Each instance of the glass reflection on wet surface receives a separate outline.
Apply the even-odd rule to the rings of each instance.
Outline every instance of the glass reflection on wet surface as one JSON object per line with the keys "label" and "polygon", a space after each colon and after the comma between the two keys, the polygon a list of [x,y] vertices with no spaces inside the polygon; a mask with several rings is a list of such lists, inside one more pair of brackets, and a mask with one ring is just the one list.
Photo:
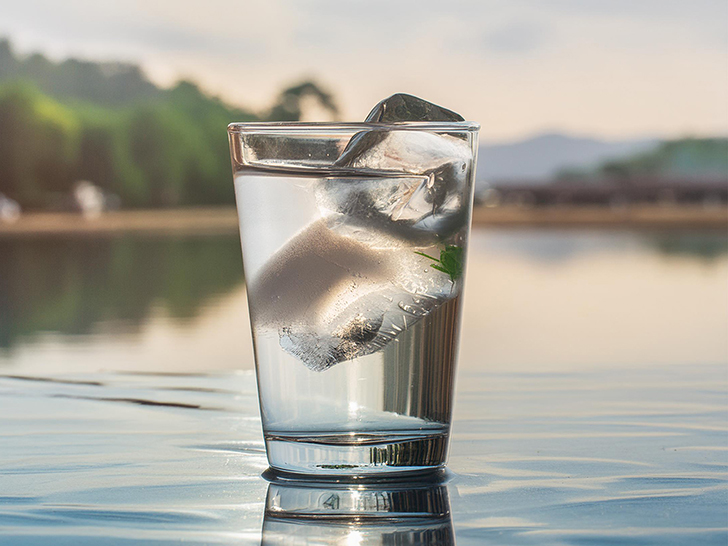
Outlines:
{"label": "glass reflection on wet surface", "polygon": [[455,543],[447,486],[439,479],[410,480],[405,482],[365,483],[341,483],[287,480],[279,480],[272,476],[273,482],[268,485],[262,531],[262,545],[270,546],[304,544],[383,545],[411,546],[418,545],[451,545]]}

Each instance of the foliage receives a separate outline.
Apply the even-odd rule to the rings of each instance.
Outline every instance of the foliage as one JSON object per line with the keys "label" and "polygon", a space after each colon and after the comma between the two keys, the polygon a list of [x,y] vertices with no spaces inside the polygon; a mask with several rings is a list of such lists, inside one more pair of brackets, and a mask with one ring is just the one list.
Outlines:
{"label": "foliage", "polygon": [[41,205],[45,194],[70,190],[73,179],[74,161],[78,151],[80,125],[73,113],[59,104],[44,96],[28,85],[16,84],[0,89],[0,172],[0,191],[26,205],[35,206]]}
{"label": "foliage", "polygon": [[183,80],[170,89],[159,89],[146,79],[137,66],[69,60],[56,64],[37,54],[26,58],[16,57],[7,41],[0,42],[0,192],[16,200],[26,209],[62,206],[76,180],[89,180],[107,192],[117,195],[123,207],[162,207],[211,204],[232,204],[235,198],[231,181],[226,126],[233,121],[277,120],[299,120],[306,100],[313,98],[335,115],[336,108],[332,97],[312,82],[304,82],[284,90],[269,110],[262,115],[244,109],[232,107],[202,92],[194,83]]}
{"label": "foliage", "polygon": [[626,184],[641,178],[711,180],[710,181],[728,180],[728,138],[685,138],[663,142],[654,150],[623,159],[608,161],[603,163],[593,170],[564,170],[556,176],[559,181],[597,181],[606,180]]}
{"label": "foliage", "polygon": [[463,268],[463,248],[455,245],[448,245],[441,249],[439,259],[433,257],[421,252],[414,252],[417,254],[434,261],[435,263],[429,266],[448,275],[452,283],[462,276]]}
{"label": "foliage", "polygon": [[717,178],[725,178],[728,174],[728,138],[687,138],[662,143],[656,150],[623,160],[607,162],[600,167],[599,172],[606,177],[624,179],[641,176]]}
{"label": "foliage", "polygon": [[278,121],[297,120],[301,119],[304,101],[309,98],[313,98],[315,100],[335,118],[338,116],[338,109],[331,95],[320,89],[314,82],[305,82],[285,89],[279,96],[276,102],[270,111],[267,117],[270,121]]}

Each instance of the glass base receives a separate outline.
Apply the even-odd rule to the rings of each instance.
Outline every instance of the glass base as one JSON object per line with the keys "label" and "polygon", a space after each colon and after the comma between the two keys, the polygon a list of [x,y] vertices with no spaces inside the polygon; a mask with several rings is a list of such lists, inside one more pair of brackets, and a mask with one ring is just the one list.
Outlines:
{"label": "glass base", "polygon": [[267,433],[265,437],[268,459],[272,469],[283,473],[337,477],[359,477],[388,475],[395,476],[408,474],[432,472],[442,469],[446,464],[449,431],[392,431],[372,433],[357,432],[347,433]]}

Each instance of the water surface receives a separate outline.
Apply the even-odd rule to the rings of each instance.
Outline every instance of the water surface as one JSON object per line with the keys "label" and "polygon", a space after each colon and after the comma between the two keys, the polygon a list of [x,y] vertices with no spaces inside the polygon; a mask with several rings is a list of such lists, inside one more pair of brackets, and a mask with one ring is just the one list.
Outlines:
{"label": "water surface", "polygon": [[[667,232],[508,230],[473,230],[465,292],[461,369],[490,370],[554,370],[728,363],[728,236],[720,232]],[[4,370],[63,371],[124,370],[161,371],[252,369],[253,363],[239,243],[234,235],[201,238],[29,239],[0,241],[0,366]]]}
{"label": "water surface", "polygon": [[[728,395],[728,253],[725,234],[498,230],[473,232],[466,289],[462,346],[449,470],[442,483],[420,485],[413,505],[437,507],[436,514],[400,522],[314,519],[292,523],[269,508],[310,500],[315,511],[336,506],[342,492],[323,489],[304,497],[294,486],[270,484],[262,477],[266,464],[258,413],[239,246],[236,237],[169,239],[69,239],[0,241],[0,501],[0,545],[277,544],[336,541],[343,544],[574,545],[722,545],[728,543]],[[365,499],[402,499],[401,491],[363,488],[345,494]]]}
{"label": "water surface", "polygon": [[[539,545],[724,545],[728,539],[728,436],[726,428],[725,366],[662,367],[659,373],[641,370],[525,373],[463,371],[460,377],[449,469],[443,484],[418,485],[423,494],[439,501],[438,518],[408,520],[404,526],[387,521],[328,520],[281,521],[265,509],[269,485],[261,476],[266,467],[252,372],[185,375],[82,373],[0,378],[0,545],[261,544],[322,544],[322,537],[340,544]],[[276,487],[277,504],[321,511],[339,506],[329,500],[340,494],[320,486],[310,506],[302,505],[294,487]],[[384,498],[386,486],[371,493],[366,486],[355,488],[357,497]]]}

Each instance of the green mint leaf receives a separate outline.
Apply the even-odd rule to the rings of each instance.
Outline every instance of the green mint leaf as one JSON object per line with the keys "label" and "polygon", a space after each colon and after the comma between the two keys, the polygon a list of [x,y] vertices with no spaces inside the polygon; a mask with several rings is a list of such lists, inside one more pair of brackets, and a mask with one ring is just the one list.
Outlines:
{"label": "green mint leaf", "polygon": [[436,262],[440,261],[438,259],[421,252],[417,251],[415,251],[415,254],[417,254],[427,258]]}
{"label": "green mint leaf", "polygon": [[462,276],[463,268],[463,248],[453,245],[449,245],[440,250],[440,255],[439,259],[433,257],[423,253],[415,251],[416,254],[420,255],[436,262],[435,264],[430,264],[431,267],[448,275],[452,283]]}

